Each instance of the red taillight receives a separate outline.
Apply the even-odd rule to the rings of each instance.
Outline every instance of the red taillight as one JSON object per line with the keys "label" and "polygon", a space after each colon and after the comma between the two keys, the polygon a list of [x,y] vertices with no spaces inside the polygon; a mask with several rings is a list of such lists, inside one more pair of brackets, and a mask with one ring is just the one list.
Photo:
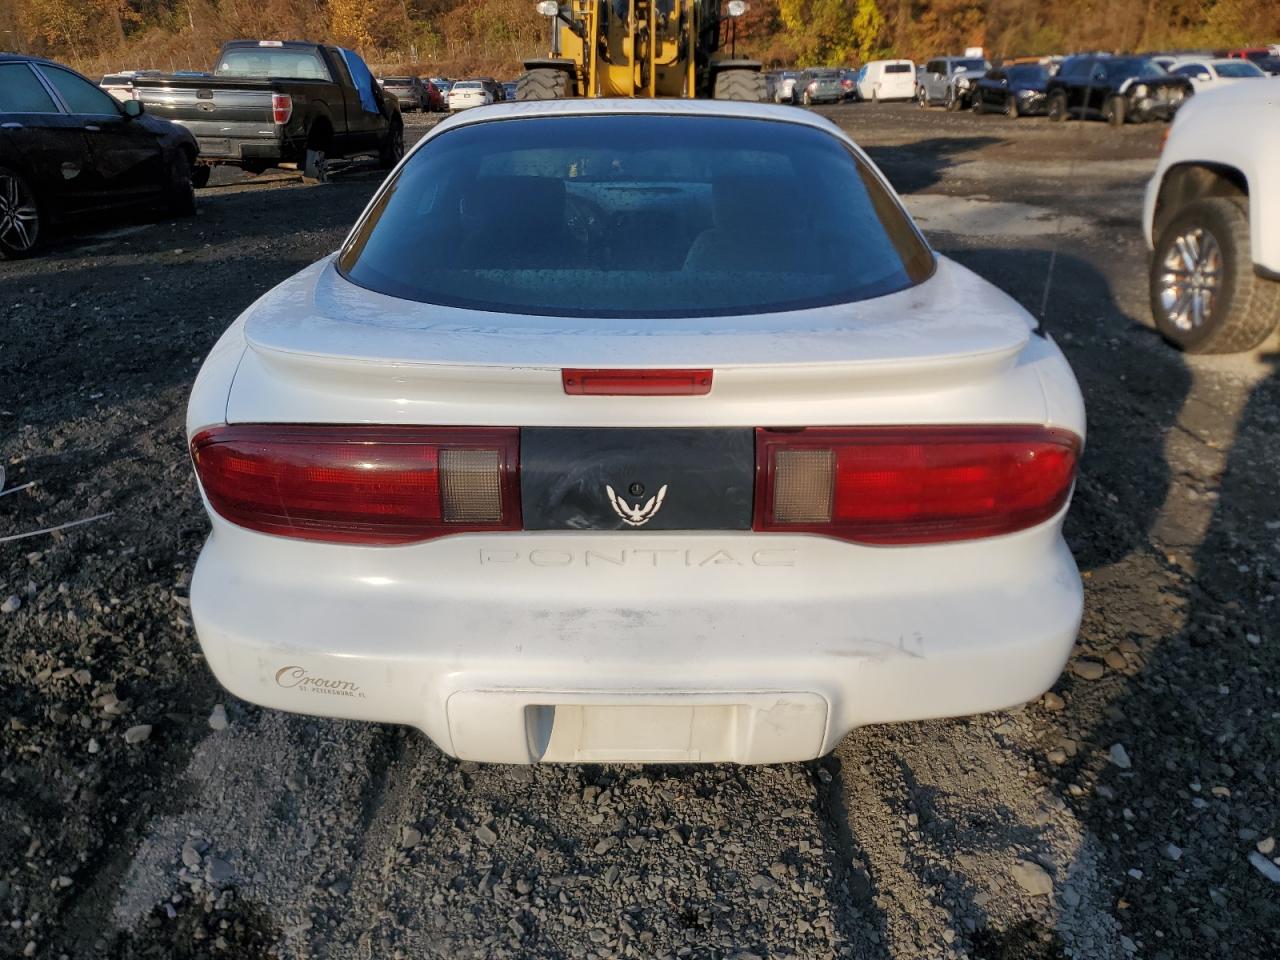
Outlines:
{"label": "red taillight", "polygon": [[362,544],[403,544],[460,532],[519,530],[521,525],[518,483],[518,430],[501,428],[451,428],[349,425],[254,425],[217,426],[198,433],[191,442],[192,459],[210,505],[221,517],[249,529],[292,538]]}
{"label": "red taillight", "polygon": [[291,116],[293,107],[291,95],[275,93],[272,96],[272,106],[273,118],[275,123],[281,125],[287,124]]}
{"label": "red taillight", "polygon": [[692,396],[709,394],[712,385],[713,371],[708,369],[563,369],[562,381],[565,394],[607,396]]}
{"label": "red taillight", "polygon": [[1055,516],[1069,497],[1080,448],[1080,438],[1067,430],[1015,425],[986,427],[903,427],[813,428],[795,431],[757,429],[755,527],[756,531],[814,533],[870,544],[896,544],[956,541],[1005,534],[1030,527]]}

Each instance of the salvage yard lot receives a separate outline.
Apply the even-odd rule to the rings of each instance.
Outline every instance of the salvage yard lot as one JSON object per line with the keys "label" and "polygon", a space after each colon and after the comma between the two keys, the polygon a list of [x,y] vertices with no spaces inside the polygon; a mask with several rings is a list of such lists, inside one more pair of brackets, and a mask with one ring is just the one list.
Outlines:
{"label": "salvage yard lot", "polygon": [[[1063,345],[1085,392],[1091,432],[1066,533],[1085,577],[1086,609],[1077,653],[1051,695],[1022,709],[972,719],[860,729],[822,762],[778,767],[501,767],[454,762],[414,731],[285,715],[228,699],[199,659],[185,594],[206,527],[183,444],[183,416],[192,378],[216,337],[255,296],[336,247],[377,184],[378,172],[355,168],[326,186],[254,181],[220,170],[195,220],[132,226],[59,240],[41,259],[0,265],[0,447],[9,486],[34,485],[0,499],[0,537],[110,513],[77,529],[0,544],[0,598],[17,595],[21,606],[0,616],[0,956],[81,957],[619,957],[1086,958],[1276,957],[1278,886],[1264,874],[1279,826],[1280,516],[1276,494],[1280,392],[1274,341],[1260,356],[1186,359],[1147,329],[1146,254],[1138,227],[1142,186],[1154,165],[1163,125],[1124,127],[924,111],[901,105],[846,105],[821,110],[851,132],[895,183],[934,245],[1015,295]],[[411,116],[410,141],[432,120]]]}

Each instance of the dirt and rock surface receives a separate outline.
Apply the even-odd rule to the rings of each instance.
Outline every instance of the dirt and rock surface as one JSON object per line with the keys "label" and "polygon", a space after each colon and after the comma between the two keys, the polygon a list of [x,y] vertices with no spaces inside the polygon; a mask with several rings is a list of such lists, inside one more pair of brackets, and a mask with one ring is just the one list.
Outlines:
{"label": "dirt and rock surface", "polygon": [[[871,150],[938,247],[999,284],[1041,317],[1072,360],[1088,401],[1091,436],[1067,532],[1086,581],[1086,611],[1077,651],[1052,693],[1000,715],[858,730],[821,762],[775,767],[483,767],[446,758],[416,731],[279,714],[228,698],[200,660],[185,592],[206,529],[182,441],[185,398],[200,361],[221,331],[258,294],[336,246],[378,181],[359,169],[323,187],[219,177],[192,220],[126,226],[62,239],[41,259],[0,265],[0,461],[6,477],[0,518],[0,957],[544,957],[1129,959],[1280,956],[1280,801],[1280,514],[1276,494],[1280,392],[1274,343],[1255,357],[1192,360],[1170,350],[1147,328],[1146,257],[1138,227],[1142,186],[1154,163],[1162,128],[1064,124],[854,105],[824,110]],[[20,540],[2,538],[93,517],[90,523]]]}

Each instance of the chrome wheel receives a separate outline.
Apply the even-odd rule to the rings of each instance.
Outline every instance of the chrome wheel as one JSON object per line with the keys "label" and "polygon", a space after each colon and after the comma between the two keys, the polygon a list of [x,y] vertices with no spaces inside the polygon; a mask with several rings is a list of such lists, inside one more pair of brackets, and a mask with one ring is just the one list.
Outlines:
{"label": "chrome wheel", "polygon": [[26,253],[35,247],[39,236],[39,214],[34,195],[24,180],[14,174],[0,171],[0,243],[15,253]]}
{"label": "chrome wheel", "polygon": [[1203,327],[1211,318],[1222,280],[1224,255],[1215,237],[1202,227],[1193,227],[1178,235],[1168,247],[1162,261],[1162,271],[1159,281],[1159,303],[1168,323],[1179,330],[1190,331]]}

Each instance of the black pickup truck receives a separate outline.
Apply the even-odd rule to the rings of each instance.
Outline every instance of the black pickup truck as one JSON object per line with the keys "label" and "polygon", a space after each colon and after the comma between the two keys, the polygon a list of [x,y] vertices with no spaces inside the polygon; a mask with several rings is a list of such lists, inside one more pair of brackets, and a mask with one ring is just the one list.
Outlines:
{"label": "black pickup truck", "polygon": [[325,180],[328,160],[364,154],[376,155],[385,169],[394,165],[404,153],[403,125],[397,100],[383,94],[364,62],[354,52],[333,46],[299,41],[234,41],[224,44],[211,74],[140,76],[133,80],[133,97],[143,102],[149,114],[184,125],[198,140],[202,170],[197,170],[196,185],[207,182],[210,165],[233,164],[253,173],[284,164],[296,164],[310,179]]}

